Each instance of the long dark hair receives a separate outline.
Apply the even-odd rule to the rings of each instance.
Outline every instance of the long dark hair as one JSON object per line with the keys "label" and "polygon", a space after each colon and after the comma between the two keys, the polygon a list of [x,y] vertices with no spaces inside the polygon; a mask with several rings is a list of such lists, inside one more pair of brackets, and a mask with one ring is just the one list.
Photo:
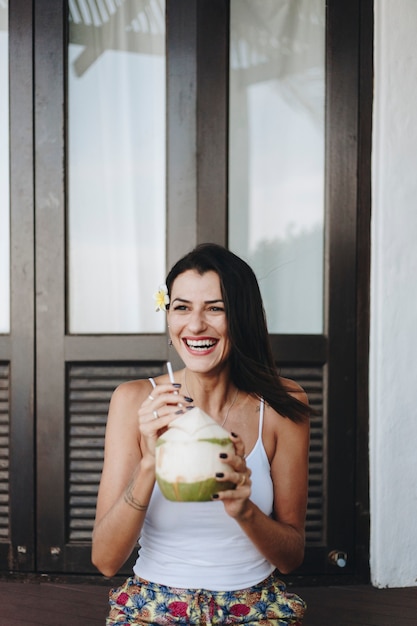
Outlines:
{"label": "long dark hair", "polygon": [[209,242],[198,246],[178,261],[169,272],[166,281],[169,295],[175,279],[187,270],[195,270],[201,275],[211,270],[218,274],[228,322],[228,330],[231,343],[230,364],[230,373],[232,381],[236,387],[251,394],[263,397],[268,404],[279,413],[297,422],[312,413],[309,407],[289,394],[280,379],[270,344],[263,304],[257,279],[251,267],[239,257],[222,246]]}

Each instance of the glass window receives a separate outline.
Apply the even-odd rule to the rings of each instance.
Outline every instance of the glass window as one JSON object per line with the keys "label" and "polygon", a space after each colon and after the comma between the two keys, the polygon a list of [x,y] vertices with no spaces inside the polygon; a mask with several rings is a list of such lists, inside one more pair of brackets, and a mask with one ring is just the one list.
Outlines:
{"label": "glass window", "polygon": [[153,295],[165,276],[165,6],[163,0],[143,0],[134,3],[134,11],[130,2],[83,3],[69,2],[68,101],[68,290],[69,333],[143,333],[164,331],[165,316],[155,315]]}
{"label": "glass window", "polygon": [[248,261],[255,271],[261,285],[270,333],[323,333],[324,152],[325,42],[325,0],[231,0],[229,207],[229,247]]}
{"label": "glass window", "polygon": [[8,84],[9,80],[8,59],[8,3],[3,0],[0,4],[0,333],[10,333],[10,235],[9,182],[9,91]]}

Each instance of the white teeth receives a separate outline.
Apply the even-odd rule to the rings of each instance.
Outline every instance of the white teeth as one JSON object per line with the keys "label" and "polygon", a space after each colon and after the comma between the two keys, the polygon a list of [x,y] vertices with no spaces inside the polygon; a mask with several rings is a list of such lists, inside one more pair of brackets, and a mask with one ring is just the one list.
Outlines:
{"label": "white teeth", "polygon": [[215,345],[216,341],[210,340],[188,340],[187,338],[186,342],[189,347],[195,349],[200,349],[204,350],[208,349],[214,345]]}

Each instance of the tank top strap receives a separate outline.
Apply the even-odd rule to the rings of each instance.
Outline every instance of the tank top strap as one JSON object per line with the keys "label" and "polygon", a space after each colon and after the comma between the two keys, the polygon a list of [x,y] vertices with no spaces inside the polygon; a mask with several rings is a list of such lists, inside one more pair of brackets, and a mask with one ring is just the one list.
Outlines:
{"label": "tank top strap", "polygon": [[262,441],[262,433],[263,427],[264,411],[265,403],[264,398],[260,398],[260,414],[259,418],[258,435],[258,439]]}

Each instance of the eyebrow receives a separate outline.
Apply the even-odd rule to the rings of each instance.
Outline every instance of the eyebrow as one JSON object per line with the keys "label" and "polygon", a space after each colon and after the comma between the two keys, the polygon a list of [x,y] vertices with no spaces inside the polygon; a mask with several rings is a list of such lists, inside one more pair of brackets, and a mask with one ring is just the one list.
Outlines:
{"label": "eyebrow", "polygon": [[[209,304],[220,303],[218,302],[224,303],[223,299],[215,299],[213,300],[208,300],[204,301],[205,304]],[[177,302],[189,303],[192,301],[178,297],[174,299],[172,303]]]}

